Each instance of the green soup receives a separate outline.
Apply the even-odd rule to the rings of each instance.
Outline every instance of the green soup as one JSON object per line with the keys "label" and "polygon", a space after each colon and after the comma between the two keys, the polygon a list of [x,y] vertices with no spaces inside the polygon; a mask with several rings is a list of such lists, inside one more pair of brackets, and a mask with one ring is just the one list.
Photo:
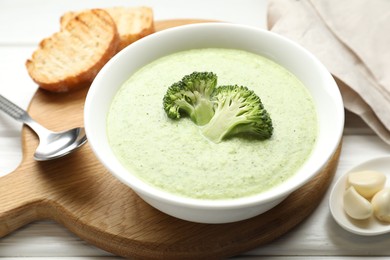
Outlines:
{"label": "green soup", "polygon": [[[212,48],[208,49],[197,49],[175,53],[161,58],[145,66],[131,76],[121,87],[113,100],[107,119],[107,130],[109,142],[113,151],[122,164],[133,174],[151,185],[172,193],[187,197],[206,199],[226,199],[243,197],[261,193],[279,184],[294,174],[308,158],[316,141],[317,133],[317,120],[315,107],[312,98],[301,82],[292,74],[283,67],[264,57],[240,50]],[[235,84],[247,86],[259,96],[273,121],[274,131],[272,138],[264,141],[244,138],[231,138],[216,144],[209,141],[200,134],[199,127],[187,118],[176,120],[168,119],[162,105],[162,100],[169,86],[194,71],[211,71],[218,75],[218,85],[228,85]]]}

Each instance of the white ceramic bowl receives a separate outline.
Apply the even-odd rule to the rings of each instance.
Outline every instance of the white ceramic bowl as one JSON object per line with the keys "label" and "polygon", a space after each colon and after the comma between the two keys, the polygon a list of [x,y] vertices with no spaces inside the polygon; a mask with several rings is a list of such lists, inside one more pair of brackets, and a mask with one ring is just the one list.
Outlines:
{"label": "white ceramic bowl", "polygon": [[[90,88],[86,99],[84,115],[86,132],[91,147],[97,157],[112,174],[135,191],[144,200],[156,208],[172,216],[186,220],[205,223],[227,223],[247,219],[269,210],[311,179],[321,170],[336,150],[341,138],[344,122],[344,111],[341,96],[337,86],[331,75],[321,63],[311,54],[297,44],[276,34],[264,30],[246,26],[222,23],[206,23],[178,27],[162,31],[146,37],[134,43],[120,52],[108,62],[96,77]],[[225,200],[209,201],[180,197],[157,189],[138,179],[122,166],[113,153],[107,140],[106,129],[106,119],[110,104],[119,87],[139,68],[160,57],[183,50],[206,47],[227,48],[241,49],[268,57],[286,68],[298,77],[305,85],[314,99],[318,113],[319,127],[319,136],[313,152],[308,160],[295,175],[280,185],[260,194],[244,198]]]}

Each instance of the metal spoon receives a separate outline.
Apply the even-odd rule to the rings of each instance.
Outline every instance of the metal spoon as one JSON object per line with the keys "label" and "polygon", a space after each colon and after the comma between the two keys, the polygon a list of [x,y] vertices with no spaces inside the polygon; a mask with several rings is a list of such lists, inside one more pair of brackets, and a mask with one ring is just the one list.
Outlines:
{"label": "metal spoon", "polygon": [[74,150],[83,145],[87,140],[84,128],[81,127],[61,132],[52,132],[39,124],[31,118],[27,112],[1,95],[0,96],[0,109],[10,116],[18,121],[23,123],[30,127],[39,137],[39,144],[34,154],[34,159],[38,161],[44,161],[58,158],[70,153]]}

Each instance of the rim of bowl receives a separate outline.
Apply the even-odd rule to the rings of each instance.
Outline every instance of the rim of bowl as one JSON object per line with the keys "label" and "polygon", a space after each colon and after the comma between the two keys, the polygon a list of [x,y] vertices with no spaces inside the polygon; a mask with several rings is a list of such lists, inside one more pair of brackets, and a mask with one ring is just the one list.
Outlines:
{"label": "rim of bowl", "polygon": [[[140,195],[142,195],[172,204],[195,208],[239,208],[268,202],[285,197],[306,183],[323,168],[335,152],[341,139],[344,125],[344,108],[342,98],[336,83],[331,75],[322,63],[311,53],[297,43],[285,37],[269,31],[251,26],[238,24],[210,22],[205,23],[191,24],[170,28],[147,36],[133,43],[121,51],[108,61],[95,78],[91,85],[86,98],[84,110],[84,122],[87,135],[91,148],[99,160],[112,175],[131,188]],[[302,55],[306,56],[316,67],[318,71],[326,82],[334,99],[334,104],[338,114],[336,124],[332,126],[335,130],[335,139],[325,141],[328,143],[327,150],[323,151],[323,158],[315,165],[311,165],[307,170],[307,163],[312,156],[311,154],[302,167],[292,176],[282,183],[263,192],[251,196],[229,199],[214,200],[190,198],[177,195],[164,191],[149,184],[139,179],[128,170],[124,168],[120,162],[114,156],[112,150],[106,151],[100,148],[101,140],[96,140],[91,118],[97,113],[93,111],[94,99],[99,91],[99,86],[107,73],[111,73],[112,67],[116,63],[125,57],[127,52],[133,52],[145,45],[150,46],[154,45],[159,38],[170,37],[188,30],[197,30],[219,32],[222,30],[236,30],[251,34],[255,37],[268,37],[272,38],[276,41],[289,46]],[[309,170],[309,173],[300,180],[296,181],[294,177],[301,171]],[[138,69],[147,64],[138,64]],[[312,152],[318,147],[316,142]],[[164,56],[168,54],[160,54],[159,57]],[[126,79],[130,77],[132,73],[129,73]],[[265,55],[268,58],[273,58]]]}

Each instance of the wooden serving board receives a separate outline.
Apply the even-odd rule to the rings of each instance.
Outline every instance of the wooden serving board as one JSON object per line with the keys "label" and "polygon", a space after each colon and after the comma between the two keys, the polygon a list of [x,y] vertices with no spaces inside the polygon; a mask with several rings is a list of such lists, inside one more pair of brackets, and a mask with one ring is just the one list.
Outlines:
{"label": "wooden serving board", "polygon": [[[113,254],[125,257],[148,259],[204,259],[230,257],[270,242],[284,234],[304,220],[318,205],[332,180],[339,158],[341,146],[337,151],[320,174],[315,178],[290,196],[278,206],[263,214],[248,220],[226,224],[202,224],[183,221],[162,213],[142,201],[132,190],[115,179],[98,161],[87,144],[72,154],[54,161],[38,162],[33,160],[33,154],[38,144],[35,134],[28,128],[24,126],[22,133],[23,158],[19,167],[13,172],[0,178],[0,238],[35,220],[51,219],[56,221],[84,240]],[[29,107],[30,115],[48,128],[57,131],[83,125],[83,109],[87,88],[70,93],[54,94],[38,89]],[[155,23],[158,30],[189,23],[202,22],[195,20],[174,20]]]}

